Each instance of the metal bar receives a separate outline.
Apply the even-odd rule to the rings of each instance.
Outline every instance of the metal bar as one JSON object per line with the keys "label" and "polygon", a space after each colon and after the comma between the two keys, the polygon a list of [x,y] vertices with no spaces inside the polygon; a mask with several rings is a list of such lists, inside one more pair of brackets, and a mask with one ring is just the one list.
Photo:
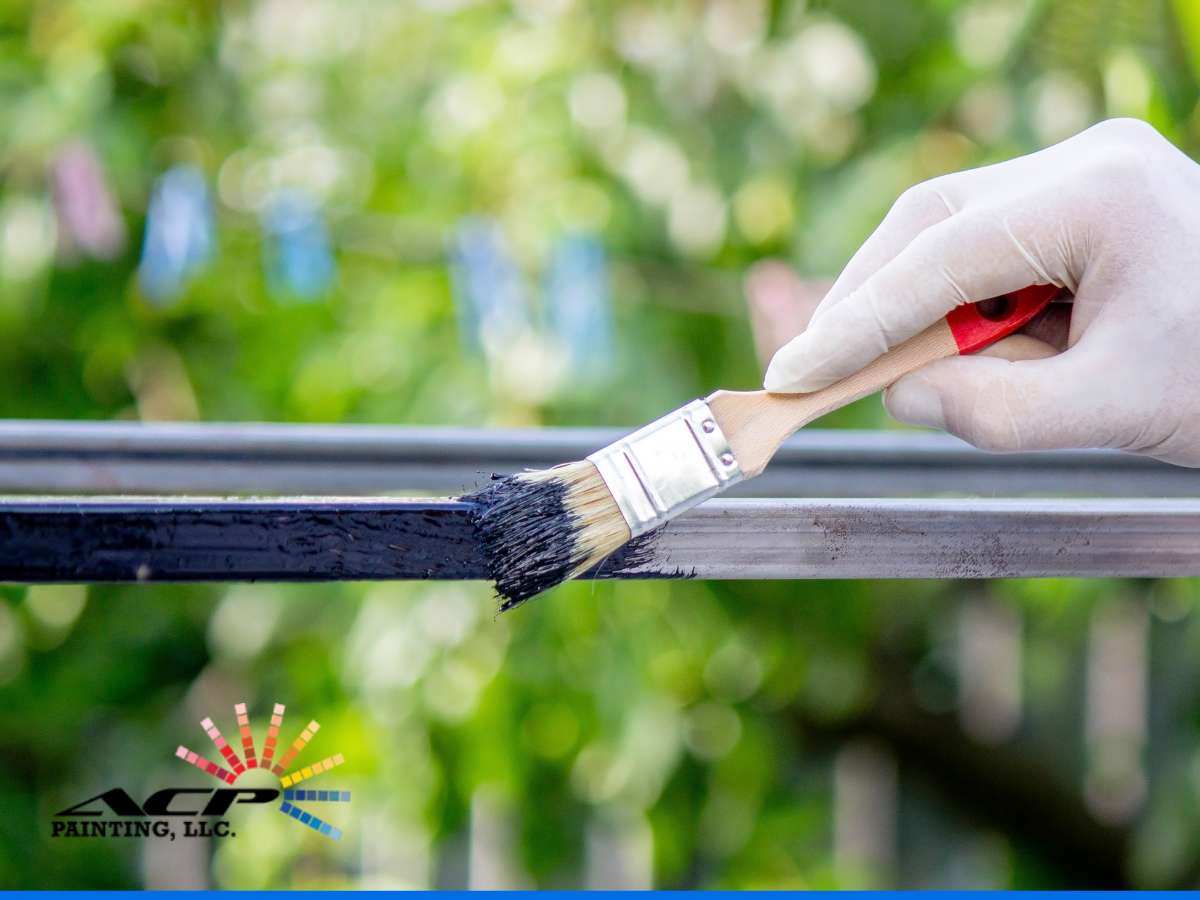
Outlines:
{"label": "metal bar", "polygon": [[469,518],[470,506],[455,501],[325,500],[60,499],[0,500],[0,580],[12,582],[244,581],[321,581],[371,579],[481,579],[487,574]]}
{"label": "metal bar", "polygon": [[[870,578],[982,578],[1060,576],[1200,576],[1200,501],[1190,500],[835,500],[712,500],[644,538],[637,554],[617,553],[594,573],[596,577],[742,579]],[[50,499],[0,499],[0,580],[22,583],[45,581],[304,581],[400,579],[481,579],[487,572],[470,523],[470,505],[459,501],[345,500]]]}
{"label": "metal bar", "polygon": [[[581,458],[625,434],[623,429],[495,429],[257,424],[199,424],[0,421],[0,491],[15,493],[212,493],[304,494],[390,493],[461,494],[484,481],[494,472],[506,473]],[[814,496],[843,497],[955,495],[1010,496],[1200,496],[1200,472],[1110,451],[986,454],[946,435],[912,432],[805,429],[787,442],[764,474],[734,489],[731,496]]]}
{"label": "metal bar", "polygon": [[691,577],[712,579],[1096,577],[1100,576],[1155,577],[1200,575],[1200,502],[1193,500],[953,500],[835,500],[823,501],[755,499],[711,501],[665,527],[654,547],[653,558],[645,565],[620,568],[619,577],[660,576],[679,571]]}

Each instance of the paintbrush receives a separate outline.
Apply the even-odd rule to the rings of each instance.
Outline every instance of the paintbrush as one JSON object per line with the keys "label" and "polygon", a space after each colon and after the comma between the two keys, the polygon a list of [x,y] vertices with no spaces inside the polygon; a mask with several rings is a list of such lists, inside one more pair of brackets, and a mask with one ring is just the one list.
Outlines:
{"label": "paintbrush", "polygon": [[997,298],[957,308],[942,320],[874,360],[858,372],[823,389],[808,394],[720,391],[688,404],[579,461],[500,478],[466,498],[474,503],[474,521],[504,611],[551,587],[590,570],[630,540],[661,526],[686,510],[740,482],[760,474],[785,439],[808,422],[886,387],[905,375],[935,360],[977,351],[1016,331],[1038,315],[1059,291],[1053,286],[1037,285]]}

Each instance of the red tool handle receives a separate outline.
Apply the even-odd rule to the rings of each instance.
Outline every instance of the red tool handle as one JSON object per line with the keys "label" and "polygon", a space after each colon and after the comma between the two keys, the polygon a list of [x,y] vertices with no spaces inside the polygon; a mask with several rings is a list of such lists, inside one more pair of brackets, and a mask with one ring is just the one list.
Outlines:
{"label": "red tool handle", "polygon": [[1002,296],[958,307],[947,315],[946,320],[957,345],[959,353],[963,355],[976,352],[1013,333],[1028,323],[1048,305],[1060,291],[1055,285],[1035,285]]}

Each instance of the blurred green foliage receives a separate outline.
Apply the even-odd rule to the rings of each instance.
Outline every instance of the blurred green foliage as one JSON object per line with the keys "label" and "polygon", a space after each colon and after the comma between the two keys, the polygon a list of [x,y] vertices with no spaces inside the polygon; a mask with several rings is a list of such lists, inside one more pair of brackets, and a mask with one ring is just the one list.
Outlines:
{"label": "blurred green foliage", "polygon": [[[742,309],[740,276],[758,258],[782,256],[808,276],[833,276],[902,190],[918,180],[1034,150],[1112,114],[1145,117],[1189,153],[1199,149],[1200,12],[1194,0],[810,0],[645,3],[268,0],[181,4],[152,0],[11,0],[0,7],[0,409],[6,417],[327,421],[469,425],[636,424],[716,386],[754,386],[759,372]],[[422,585],[4,588],[0,623],[0,886],[117,887],[205,880],[222,887],[465,885],[483,834],[497,833],[497,879],[552,887],[604,882],[603,860],[624,860],[663,887],[1046,886],[1080,883],[1056,851],[1001,829],[932,776],[899,769],[898,850],[881,866],[838,861],[833,770],[845,733],[900,687],[911,688],[924,715],[956,715],[956,621],[969,603],[1013,613],[1022,632],[1020,732],[1078,797],[1107,772],[1082,721],[1088,634],[1104,610],[1149,610],[1149,731],[1111,771],[1149,772],[1144,801],[1112,826],[1128,830],[1127,876],[1138,885],[1195,879],[1197,766],[1194,584],[1041,581],[1003,583],[571,584],[499,620],[483,585]],[[172,755],[176,744],[205,745],[196,721],[210,714],[230,736],[235,701],[249,701],[259,745],[271,702],[286,702],[290,727],[319,719],[311,760],[341,750],[355,802],[336,845],[273,815],[246,816],[234,841],[165,850],[131,841],[50,840],[50,815],[115,783],[141,794],[167,783],[204,783]],[[498,221],[529,284],[536,285],[560,236],[596,233],[610,253],[616,364],[607,380],[575,381],[562,349],[536,327],[496,349],[471,350],[461,338],[444,248],[465,216]],[[174,303],[147,303],[135,277],[144,219],[155,178],[183,162],[204,172],[216,196],[216,256]],[[263,271],[259,212],[274,190],[299,187],[320,200],[332,237],[338,282],[319,303],[277,296]],[[101,162],[129,237],[113,259],[66,254],[48,180],[61,147],[82,140]],[[834,424],[884,426],[877,403],[844,411]]]}

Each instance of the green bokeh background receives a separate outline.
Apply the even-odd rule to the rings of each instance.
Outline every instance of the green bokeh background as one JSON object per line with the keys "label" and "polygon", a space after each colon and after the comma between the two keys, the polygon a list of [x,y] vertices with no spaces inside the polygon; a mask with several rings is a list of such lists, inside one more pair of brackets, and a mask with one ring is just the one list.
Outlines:
{"label": "green bokeh background", "polygon": [[[1193,0],[844,0],[644,3],[283,0],[174,3],[158,0],[7,0],[0,14],[0,415],[15,418],[632,426],[718,386],[753,387],[760,374],[742,301],[742,276],[754,261],[777,256],[813,278],[833,277],[904,188],[927,177],[1032,151],[1112,115],[1144,117],[1189,154],[1200,150],[1200,5]],[[499,620],[484,584],[3,587],[0,619],[0,887],[581,885],[612,883],[614,860],[659,887],[1046,887],[1088,884],[1195,885],[1200,847],[1196,590],[1193,582],[571,583]],[[140,796],[165,783],[205,784],[172,755],[181,742],[205,753],[204,716],[235,737],[232,703],[248,701],[260,745],[272,702],[286,702],[285,739],[311,717],[322,723],[307,760],[343,751],[348,764],[323,784],[356,791],[337,844],[268,813],[237,817],[238,839],[152,847],[136,840],[50,840],[50,815],[113,784]],[[507,353],[471,350],[461,337],[444,247],[465,216],[496,219],[535,287],[560,236],[594,232],[610,253],[616,361],[607,377],[575,378],[559,347],[538,331]],[[174,304],[148,304],[135,277],[144,216],[154,179],[178,162],[199,166],[215,191],[218,252]],[[957,628],[966,608],[988,610],[1021,629],[1021,721],[996,747],[961,729]],[[273,294],[263,273],[258,205],[278,186],[306,187],[323,201],[339,268],[335,288],[314,304]],[[69,260],[56,253],[48,169],[59,148],[77,138],[91,144],[110,177],[130,238],[115,260]],[[1150,704],[1144,734],[1097,740],[1084,725],[1089,635],[1108,624],[1145,639]],[[1056,844],[1011,822],[899,739],[893,711],[917,733],[950,735],[943,747],[976,783],[996,775],[988,760],[1012,756],[1011,787],[1091,816],[1079,833],[1111,839],[1117,858],[1067,834]],[[896,848],[875,861],[837,850],[835,770],[850,745],[885,777],[897,758],[895,810],[878,801]],[[832,416],[830,425],[891,428],[875,400]],[[1107,789],[1144,794],[1125,814],[1103,821]]]}

